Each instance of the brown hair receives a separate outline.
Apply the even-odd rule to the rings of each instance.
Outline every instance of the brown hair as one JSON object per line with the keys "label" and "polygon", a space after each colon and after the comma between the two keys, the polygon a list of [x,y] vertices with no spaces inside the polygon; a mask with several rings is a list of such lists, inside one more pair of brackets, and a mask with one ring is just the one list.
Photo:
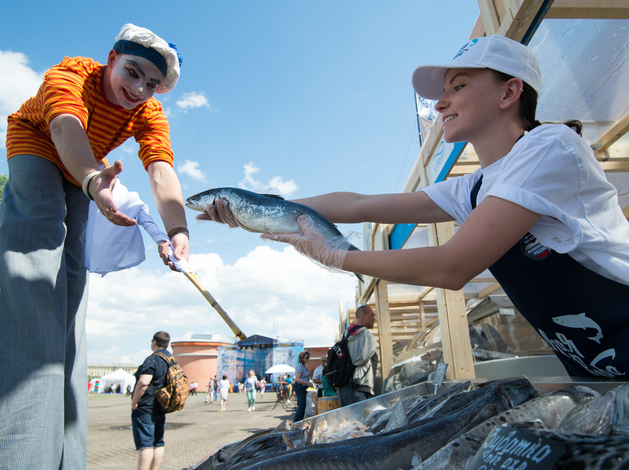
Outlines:
{"label": "brown hair", "polygon": [[169,345],[170,340],[170,336],[167,332],[163,331],[158,331],[160,332],[155,333],[153,337],[153,339],[156,343],[159,348],[162,349],[167,348]]}
{"label": "brown hair", "polygon": [[[520,96],[520,101],[519,116],[525,131],[530,131],[543,124],[541,122],[537,121],[535,117],[538,100],[538,93],[528,84],[523,81],[523,90]],[[582,123],[577,120],[571,120],[564,122],[564,124],[574,130],[578,135],[582,136]],[[515,77],[489,68],[498,82],[506,82]]]}
{"label": "brown hair", "polygon": [[309,358],[311,353],[305,350],[303,351],[301,351],[298,355],[298,362],[302,364],[305,364],[304,361],[305,356],[308,355]]}

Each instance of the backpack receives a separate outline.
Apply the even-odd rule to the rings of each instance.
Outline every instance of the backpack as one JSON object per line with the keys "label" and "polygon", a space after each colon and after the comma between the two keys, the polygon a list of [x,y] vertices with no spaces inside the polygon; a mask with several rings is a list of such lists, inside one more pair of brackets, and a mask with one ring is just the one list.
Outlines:
{"label": "backpack", "polygon": [[155,394],[158,401],[162,407],[165,413],[168,413],[181,410],[183,408],[189,393],[189,387],[188,380],[182,369],[172,356],[168,356],[158,351],[153,354],[160,357],[166,362],[167,366],[166,382],[164,387],[155,390]]}
{"label": "backpack", "polygon": [[363,327],[359,325],[355,325],[349,328],[343,336],[328,352],[326,379],[331,386],[335,388],[340,388],[345,386],[352,381],[354,372],[356,368],[350,356],[348,348],[348,338],[356,331]]}

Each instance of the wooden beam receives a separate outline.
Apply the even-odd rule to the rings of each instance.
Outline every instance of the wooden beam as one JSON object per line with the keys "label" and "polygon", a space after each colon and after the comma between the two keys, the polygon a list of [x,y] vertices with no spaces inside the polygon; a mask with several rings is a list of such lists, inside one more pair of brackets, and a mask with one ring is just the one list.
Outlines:
{"label": "wooden beam", "polygon": [[536,16],[543,5],[544,0],[503,0],[507,6],[505,16],[497,33],[505,36],[517,41],[521,42],[530,28]]}
{"label": "wooden beam", "polygon": [[500,289],[502,287],[501,286],[498,282],[494,282],[493,284],[482,290],[478,292],[478,298],[481,299]]}
{"label": "wooden beam", "polygon": [[626,0],[555,0],[545,18],[578,19],[629,19],[629,5]]}
{"label": "wooden beam", "polygon": [[474,26],[470,35],[470,39],[472,39],[482,37],[485,35],[485,31],[483,22],[482,17],[483,16],[479,14],[479,15]]}
{"label": "wooden beam", "polygon": [[623,172],[629,172],[629,161],[605,161],[600,163],[603,169],[606,173]]}
{"label": "wooden beam", "polygon": [[[437,301],[439,306],[439,321],[441,330],[444,361],[449,364],[446,376],[449,379],[475,378],[471,345],[465,308],[465,302],[463,290],[454,291],[446,289],[438,289]],[[436,224],[434,246],[445,244],[455,234],[453,222]]]}
{"label": "wooden beam", "polygon": [[376,303],[376,309],[378,325],[378,334],[380,353],[381,372],[383,379],[387,378],[393,364],[392,340],[391,333],[391,324],[389,315],[388,288],[388,282],[381,280],[375,285]]}
{"label": "wooden beam", "polygon": [[597,152],[605,152],[613,144],[626,134],[629,132],[629,113],[617,121],[615,125],[610,129],[593,144],[590,146]]}
{"label": "wooden beam", "polygon": [[498,17],[498,13],[493,0],[478,0],[479,7],[480,11],[480,15],[482,19],[483,24],[486,35],[495,35],[500,27],[500,22]]}
{"label": "wooden beam", "polygon": [[596,157],[601,161],[629,161],[629,143],[625,142],[617,142],[610,146],[606,151],[602,152],[595,152]]}
{"label": "wooden beam", "polygon": [[440,140],[443,130],[441,119],[437,118],[422,146],[415,163],[408,177],[402,192],[406,193],[411,192],[415,192],[421,181],[421,172],[420,168],[426,165]]}

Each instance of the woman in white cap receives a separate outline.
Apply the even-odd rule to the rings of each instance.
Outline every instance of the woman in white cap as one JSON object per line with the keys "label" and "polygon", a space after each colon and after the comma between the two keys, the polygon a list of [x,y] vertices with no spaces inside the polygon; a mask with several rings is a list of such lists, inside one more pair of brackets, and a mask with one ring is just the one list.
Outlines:
{"label": "woman in white cap", "polygon": [[[401,283],[458,289],[488,268],[517,307],[553,349],[571,375],[622,379],[629,371],[629,348],[625,347],[629,328],[626,316],[629,294],[629,225],[620,208],[615,188],[608,182],[589,145],[579,136],[580,122],[541,125],[534,117],[542,80],[539,65],[531,50],[519,43],[498,35],[471,40],[446,64],[418,67],[413,74],[413,86],[421,97],[437,100],[436,109],[441,115],[446,142],[470,141],[479,157],[481,168],[472,174],[438,183],[415,193],[367,196],[349,193],[335,193],[296,201],[316,209],[333,222],[424,223],[456,221],[460,226],[454,237],[442,246],[360,253],[330,244],[307,220],[300,221],[304,234],[262,235],[267,238],[286,242],[328,266]],[[202,217],[234,224],[223,200]]]}
{"label": "woman in white cap", "polygon": [[[9,468],[85,468],[87,419],[85,321],[87,294],[87,277],[84,265],[85,235],[89,201],[93,200],[106,218],[116,225],[131,226],[135,221],[117,210],[112,198],[112,189],[116,175],[123,170],[120,160],[108,167],[107,154],[132,137],[140,144],[139,156],[149,176],[154,198],[177,259],[188,259],[188,236],[180,183],[174,171],[168,123],[160,103],[152,96],[173,90],[180,73],[180,57],[176,48],[146,29],[127,24],[120,31],[104,65],[85,57],[66,58],[47,72],[37,93],[8,118],[7,147],[9,178],[4,189],[0,218],[0,344],[2,353],[0,391],[0,441],[2,445],[2,466]],[[169,244],[165,242],[158,247],[162,259],[173,268],[168,259]]]}

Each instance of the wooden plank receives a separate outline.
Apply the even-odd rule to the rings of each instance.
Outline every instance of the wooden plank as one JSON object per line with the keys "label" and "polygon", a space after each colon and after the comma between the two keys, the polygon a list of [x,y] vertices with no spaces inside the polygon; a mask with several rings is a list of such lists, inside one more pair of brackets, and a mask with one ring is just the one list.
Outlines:
{"label": "wooden plank", "polygon": [[480,12],[486,35],[491,35],[496,34],[500,26],[500,22],[498,16],[493,0],[478,0]]}
{"label": "wooden plank", "polygon": [[601,161],[611,160],[612,161],[629,161],[629,143],[623,142],[617,142],[609,147],[605,152],[596,152],[595,154],[597,158]]}
{"label": "wooden plank", "polygon": [[430,159],[440,140],[443,133],[443,125],[441,119],[437,118],[423,145],[404,187],[403,192],[414,192],[418,187],[421,181],[420,174],[421,174],[420,167],[425,166]]}
{"label": "wooden plank", "polygon": [[[436,293],[439,316],[439,320],[441,327],[443,358],[449,365],[446,375],[447,379],[474,378],[474,372],[471,346],[468,329],[463,290],[455,291],[438,288]],[[428,225],[429,242],[431,246],[443,245],[455,234],[453,222]],[[423,166],[421,175],[423,182],[427,181],[425,174],[426,170]]]}
{"label": "wooden plank", "polygon": [[547,13],[546,18],[583,19],[629,19],[629,5],[626,0],[555,0]]}
{"label": "wooden plank", "polygon": [[380,353],[381,373],[383,378],[387,378],[393,364],[393,356],[390,317],[389,319],[388,284],[386,281],[380,280],[376,285],[375,292],[377,307],[378,334]]}
{"label": "wooden plank", "polygon": [[523,1],[509,1],[509,7],[497,33],[521,42],[531,26],[536,16],[543,4],[545,0],[525,0]]}
{"label": "wooden plank", "polygon": [[[441,331],[444,359],[449,365],[446,377],[450,379],[475,378],[468,327],[463,290],[454,291],[440,288],[437,302],[442,304],[439,310],[439,319]],[[443,245],[455,234],[453,222],[436,224],[436,245]]]}
{"label": "wooden plank", "polygon": [[485,35],[485,31],[483,22],[482,17],[483,16],[479,14],[479,15],[473,28],[469,38],[472,39],[481,37]]}
{"label": "wooden plank", "polygon": [[422,302],[420,302],[420,309],[421,327],[423,331],[426,327],[425,310],[424,303]]}
{"label": "wooden plank", "polygon": [[608,161],[604,162],[600,162],[603,169],[606,173],[621,172],[629,172],[629,162],[625,161]]}
{"label": "wooden plank", "polygon": [[629,132],[629,113],[617,121],[615,125],[599,138],[595,143],[590,146],[597,152],[604,152],[613,144],[626,134]]}
{"label": "wooden plank", "polygon": [[501,287],[499,283],[498,282],[494,282],[493,284],[482,290],[478,293],[478,298],[481,299],[500,289]]}

